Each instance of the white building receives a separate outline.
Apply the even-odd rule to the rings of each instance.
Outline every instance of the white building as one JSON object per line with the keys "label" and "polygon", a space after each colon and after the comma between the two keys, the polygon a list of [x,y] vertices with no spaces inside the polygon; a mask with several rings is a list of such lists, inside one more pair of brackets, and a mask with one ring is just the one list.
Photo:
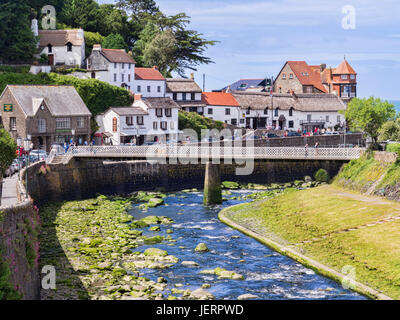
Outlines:
{"label": "white building", "polygon": [[319,94],[315,93],[297,94],[274,94],[271,96],[267,93],[236,92],[232,94],[241,106],[243,112],[246,116],[246,127],[255,129],[270,127],[284,129],[292,131],[305,131],[310,132],[317,128],[333,129],[344,126],[345,119],[344,115],[338,112],[346,110],[346,106],[342,100],[333,94]]}
{"label": "white building", "polygon": [[136,144],[141,145],[146,142],[164,141],[162,140],[177,142],[179,130],[178,127],[178,112],[180,108],[174,101],[169,98],[162,97],[158,98],[142,98],[141,95],[135,95],[135,101],[131,107],[113,107],[109,109],[103,114],[97,117],[97,121],[100,127],[100,131],[104,136],[108,137],[113,145],[129,144],[136,140]]}
{"label": "white building", "polygon": [[94,45],[92,53],[86,60],[88,72],[87,77],[100,80],[116,86],[125,88],[133,91],[135,82],[135,61],[132,57],[122,49],[105,49],[101,48],[101,45]]}
{"label": "white building", "polygon": [[134,93],[141,94],[144,98],[151,97],[165,97],[166,87],[166,83],[165,79],[162,75],[158,70],[157,67],[149,68],[141,68],[135,67],[135,83],[133,89]]}
{"label": "white building", "polygon": [[202,91],[201,89],[194,80],[193,73],[190,79],[178,78],[170,78],[166,79],[166,97],[170,98],[179,104],[183,111],[196,112],[201,115],[204,115],[204,110],[206,106],[202,100]]}
{"label": "white building", "polygon": [[241,107],[239,103],[231,93],[219,92],[204,92],[202,95],[202,101],[206,106],[203,115],[213,120],[224,122],[224,123],[240,127],[245,127],[245,123]]}
{"label": "white building", "polygon": [[56,65],[64,65],[72,67],[83,67],[85,56],[85,45],[84,32],[82,29],[70,30],[38,30],[38,25],[37,20],[32,20],[32,30],[35,36],[39,36],[39,41],[38,45],[39,49],[38,57],[43,54],[47,55],[49,59],[49,65],[53,66]]}

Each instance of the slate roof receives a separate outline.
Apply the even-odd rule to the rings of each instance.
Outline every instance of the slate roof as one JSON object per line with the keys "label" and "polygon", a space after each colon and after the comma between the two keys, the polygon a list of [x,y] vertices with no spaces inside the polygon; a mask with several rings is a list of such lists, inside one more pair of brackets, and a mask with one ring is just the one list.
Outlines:
{"label": "slate roof", "polygon": [[135,80],[165,80],[165,78],[163,76],[155,67],[151,68],[140,68],[136,67],[135,70]]}
{"label": "slate roof", "polygon": [[[262,86],[262,82],[266,79],[241,79],[231,84],[230,87],[231,91],[243,91],[248,89],[252,87],[258,87]],[[227,86],[222,89],[220,90],[223,91],[224,91],[229,87]]]}
{"label": "slate roof", "polygon": [[340,98],[333,94],[323,94],[313,93],[290,95],[292,94],[274,94],[272,98],[268,93],[264,93],[242,92],[238,91],[233,93],[233,95],[240,105],[242,109],[246,109],[250,107],[253,110],[263,110],[267,108],[278,108],[282,110],[288,110],[292,108],[299,111],[308,112],[330,112],[328,111],[336,112],[340,110],[345,110],[346,106]]}
{"label": "slate roof", "polygon": [[81,46],[84,42],[83,38],[79,37],[78,33],[84,31],[76,29],[77,30],[39,30],[40,43],[39,46],[44,47],[50,44],[53,46],[65,46],[69,42],[75,46]]}
{"label": "slate roof", "polygon": [[173,93],[192,93],[190,92],[196,93],[200,93],[203,91],[202,90],[195,81],[191,79],[179,78],[167,78],[166,81],[166,92]]}
{"label": "slate roof", "polygon": [[91,114],[84,102],[73,86],[56,86],[50,85],[46,86],[24,85],[8,85],[5,90],[9,89],[26,115],[31,117],[35,115],[41,101],[44,101],[53,116],[59,117],[64,116],[91,116]]}
{"label": "slate roof", "polygon": [[203,102],[207,105],[218,106],[230,106],[239,107],[240,105],[233,95],[231,93],[219,92],[205,92],[202,94],[202,98]]}
{"label": "slate roof", "polygon": [[147,112],[143,109],[139,107],[135,107],[131,106],[129,107],[112,107],[107,110],[106,113],[110,111],[114,111],[116,113],[121,116],[139,115],[148,115],[148,112]]}
{"label": "slate roof", "polygon": [[125,63],[136,64],[135,60],[127,53],[122,49],[103,49],[101,50],[102,54],[106,57],[106,59],[113,63]]}
{"label": "slate roof", "polygon": [[161,108],[175,108],[180,109],[180,107],[175,101],[168,97],[165,97],[161,98],[142,98],[142,100],[150,109]]}

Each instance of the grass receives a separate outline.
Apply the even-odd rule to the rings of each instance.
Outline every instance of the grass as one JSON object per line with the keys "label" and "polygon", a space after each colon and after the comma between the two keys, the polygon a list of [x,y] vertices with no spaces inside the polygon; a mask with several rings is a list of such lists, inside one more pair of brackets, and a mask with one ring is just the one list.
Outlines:
{"label": "grass", "polygon": [[[227,211],[227,215],[231,220],[275,241],[285,245],[293,245],[307,256],[320,262],[342,273],[342,268],[349,265],[355,267],[356,273],[356,280],[396,299],[400,299],[400,235],[399,231],[400,221],[388,222],[360,229],[343,231],[347,229],[373,223],[392,216],[400,216],[400,204],[378,198],[368,198],[357,194],[353,194],[334,186],[325,186],[317,188],[286,193],[273,199],[245,204],[233,208]],[[302,241],[312,241],[306,244]]]}

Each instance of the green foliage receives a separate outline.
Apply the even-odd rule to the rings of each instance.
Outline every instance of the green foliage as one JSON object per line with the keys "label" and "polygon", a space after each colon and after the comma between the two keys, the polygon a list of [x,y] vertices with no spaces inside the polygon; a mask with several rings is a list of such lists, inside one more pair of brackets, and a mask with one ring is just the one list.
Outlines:
{"label": "green foliage", "polygon": [[397,144],[388,144],[386,147],[386,151],[389,152],[394,152],[398,154],[400,157],[400,143],[395,143]]}
{"label": "green foliage", "polygon": [[94,45],[97,44],[101,44],[104,40],[104,38],[100,33],[96,32],[89,32],[85,31],[85,43],[86,47],[85,52],[86,56],[89,56],[91,53]]}
{"label": "green foliage", "polygon": [[48,63],[49,59],[47,54],[43,53],[44,54],[41,54],[39,61],[40,63],[44,64]]}
{"label": "green foliage", "polygon": [[379,135],[379,131],[386,122],[395,118],[396,113],[394,105],[391,104],[386,101],[382,101],[371,96],[369,99],[362,99],[356,98],[351,101],[348,106],[345,113],[346,119],[352,130],[361,130],[367,133],[372,139],[374,144],[376,144]]}
{"label": "green foliage", "polygon": [[395,120],[388,121],[385,123],[383,125],[379,131],[379,140],[381,141],[385,141],[389,140],[394,141],[400,141],[400,118],[399,118]]}
{"label": "green foliage", "polygon": [[116,34],[112,33],[105,38],[104,39],[102,43],[102,47],[108,49],[125,49],[125,51],[128,47],[123,38],[120,34]]}
{"label": "green foliage", "polygon": [[219,121],[214,121],[208,118],[201,116],[194,112],[190,112],[180,111],[179,114],[179,129],[182,130],[187,129],[191,129],[195,130],[199,137],[201,137],[201,129],[213,129],[222,130],[225,124]]}
{"label": "green foliage", "polygon": [[330,179],[330,175],[329,174],[326,170],[321,168],[315,173],[314,177],[317,182],[322,182],[329,183]]}
{"label": "green foliage", "polygon": [[6,260],[3,258],[2,253],[2,249],[0,246],[0,301],[3,300],[20,300],[22,297],[21,293],[14,289],[14,287],[11,281],[11,271],[9,266]]}
{"label": "green foliage", "polygon": [[3,176],[3,174],[12,163],[16,156],[16,154],[17,146],[15,142],[6,130],[2,128],[0,128],[0,180],[1,180]]}
{"label": "green foliage", "polygon": [[25,73],[25,74],[29,73],[30,67],[31,66],[14,66],[0,65],[0,73]]}
{"label": "green foliage", "polygon": [[8,1],[2,1],[0,5],[0,59],[6,62],[10,62],[31,61],[36,50],[36,40],[30,28],[30,18],[31,10],[27,0],[19,1]]}
{"label": "green foliage", "polygon": [[99,7],[98,3],[94,0],[66,0],[64,4],[63,8],[60,14],[60,20],[67,25],[73,28],[82,28],[87,31],[96,32],[97,28],[98,22],[101,18],[98,11]]}
{"label": "green foliage", "polygon": [[36,75],[30,74],[20,74],[9,73],[5,74],[0,74],[0,91],[2,93],[7,84],[22,84],[26,85],[30,84],[41,85],[73,85],[87,106],[94,116],[105,111],[111,106],[125,106],[131,104],[129,91],[126,90],[95,79],[79,79],[74,77],[61,75],[53,73],[49,74],[40,74]]}

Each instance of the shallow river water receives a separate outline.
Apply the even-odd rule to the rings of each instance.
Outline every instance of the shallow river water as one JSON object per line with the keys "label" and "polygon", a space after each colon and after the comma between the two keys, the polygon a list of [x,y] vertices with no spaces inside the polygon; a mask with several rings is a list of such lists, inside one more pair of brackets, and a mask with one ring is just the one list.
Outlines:
{"label": "shallow river water", "polygon": [[[176,223],[166,226],[161,226],[161,232],[151,232],[143,228],[145,235],[150,236],[159,235],[168,236],[166,229],[173,229],[172,238],[177,240],[174,246],[170,246],[166,243],[138,247],[136,251],[143,251],[150,247],[154,247],[167,250],[169,254],[177,257],[181,260],[175,265],[167,269],[146,269],[144,275],[155,282],[159,276],[168,279],[168,288],[172,289],[177,284],[184,284],[180,289],[187,289],[194,290],[207,283],[212,286],[206,290],[210,292],[218,299],[235,299],[242,294],[252,294],[264,299],[367,299],[352,291],[343,289],[341,285],[320,275],[296,262],[272,250],[253,239],[225,225],[218,220],[218,213],[222,208],[244,202],[236,200],[229,200],[220,206],[210,207],[203,207],[203,194],[199,192],[181,193],[169,194],[165,201],[166,205],[151,209],[146,212],[141,211],[137,206],[128,212],[138,219],[148,216],[166,216],[172,218]],[[219,267],[242,274],[246,280],[217,279],[215,275],[199,274],[201,270]],[[211,251],[203,253],[194,252],[196,245],[201,242],[205,243]],[[182,261],[196,261],[200,267],[189,267],[180,265]],[[242,190],[231,195],[235,196],[247,194],[252,192]]]}

